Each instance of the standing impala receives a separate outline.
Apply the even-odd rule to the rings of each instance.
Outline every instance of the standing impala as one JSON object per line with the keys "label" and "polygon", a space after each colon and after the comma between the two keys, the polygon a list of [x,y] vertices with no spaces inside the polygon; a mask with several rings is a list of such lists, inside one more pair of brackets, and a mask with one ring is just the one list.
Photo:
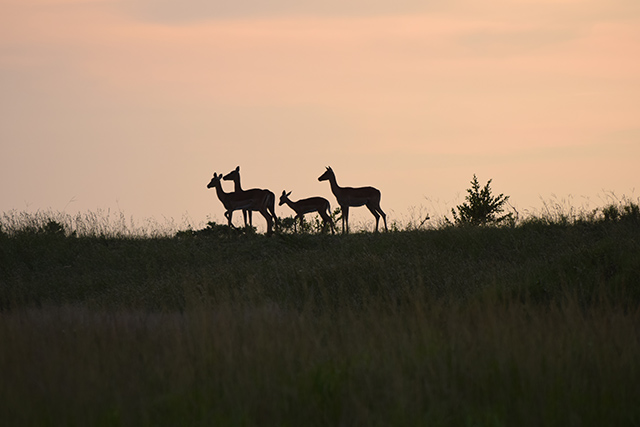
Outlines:
{"label": "standing impala", "polygon": [[[236,168],[223,177],[223,180],[234,182],[234,192],[239,193],[244,193],[253,196],[259,197],[258,194],[264,196],[267,210],[271,213],[277,230],[277,217],[275,213],[275,197],[274,193],[268,190],[255,188],[247,190],[242,190],[240,179],[240,168],[238,165]],[[252,210],[258,210],[256,209],[242,209],[245,225],[246,228],[247,224],[247,214],[249,219],[249,225],[252,225]]]}
{"label": "standing impala", "polygon": [[232,228],[232,212],[235,210],[255,210],[260,212],[267,221],[267,233],[269,236],[272,232],[273,221],[271,216],[266,207],[267,203],[267,195],[263,193],[255,193],[247,194],[247,192],[237,192],[225,193],[221,184],[222,175],[214,173],[213,177],[206,188],[211,188],[215,187],[218,198],[223,204],[226,210],[224,214],[228,221],[228,225]]}
{"label": "standing impala", "polygon": [[356,188],[350,187],[340,187],[337,182],[333,170],[328,166],[325,172],[317,180],[322,181],[329,180],[333,194],[334,194],[342,211],[342,232],[345,233],[345,224],[346,226],[346,233],[349,233],[348,222],[349,206],[357,207],[365,205],[375,217],[376,221],[376,232],[378,231],[379,219],[382,215],[385,227],[385,231],[388,231],[386,221],[386,215],[382,210],[380,206],[381,193],[378,189],[369,186]]}
{"label": "standing impala", "polygon": [[286,203],[291,209],[295,211],[297,215],[294,219],[294,231],[296,231],[296,219],[300,219],[301,228],[302,230],[303,222],[303,217],[305,213],[318,212],[323,220],[323,232],[326,227],[327,223],[330,225],[331,232],[335,234],[335,228],[332,220],[330,216],[330,205],[329,201],[321,197],[313,197],[299,200],[294,202],[289,199],[291,192],[287,193],[284,189],[279,201],[279,207]]}

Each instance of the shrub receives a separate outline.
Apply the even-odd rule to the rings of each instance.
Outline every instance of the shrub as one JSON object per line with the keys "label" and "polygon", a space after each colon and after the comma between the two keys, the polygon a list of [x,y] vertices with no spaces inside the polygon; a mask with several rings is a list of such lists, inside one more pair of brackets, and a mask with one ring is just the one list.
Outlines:
{"label": "shrub", "polygon": [[611,204],[602,208],[602,212],[604,221],[619,221],[623,220],[628,221],[633,221],[637,222],[640,221],[640,206],[633,202],[627,200],[626,204],[622,204],[618,205],[614,204]]}
{"label": "shrub", "polygon": [[485,186],[481,188],[475,173],[471,182],[471,188],[467,189],[468,194],[465,198],[466,202],[456,207],[457,211],[452,208],[453,219],[456,225],[472,225],[476,226],[480,225],[499,224],[506,221],[513,221],[513,214],[509,213],[504,215],[499,216],[504,210],[504,206],[510,197],[502,194],[493,197],[490,185],[492,180],[490,179]]}
{"label": "shrub", "polygon": [[[330,232],[328,225],[326,227],[320,216],[316,213],[311,219],[310,221],[303,218],[302,224],[293,216],[279,218],[279,224],[280,232],[291,234],[295,232],[303,234],[317,234],[325,232]],[[341,218],[341,210],[339,206],[333,210],[334,211],[329,213],[331,220],[336,228]]]}
{"label": "shrub", "polygon": [[210,220],[205,228],[198,230],[187,229],[183,231],[179,231],[174,235],[177,237],[190,237],[194,236],[201,237],[228,238],[244,235],[256,235],[256,228],[250,226],[238,228],[229,226],[225,224],[218,224]]}

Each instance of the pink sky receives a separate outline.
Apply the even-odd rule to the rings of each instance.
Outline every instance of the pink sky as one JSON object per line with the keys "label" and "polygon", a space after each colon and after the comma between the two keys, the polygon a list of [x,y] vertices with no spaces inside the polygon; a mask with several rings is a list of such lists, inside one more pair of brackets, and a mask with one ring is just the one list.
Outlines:
{"label": "pink sky", "polygon": [[[0,0],[0,178],[2,182],[0,211],[50,209],[71,212],[113,208],[138,218],[182,218],[186,213],[196,225],[210,218],[222,222],[224,210],[213,192],[205,188],[213,172],[226,173],[240,164],[244,186],[293,191],[292,199],[321,195],[336,205],[328,184],[316,181],[326,165],[332,166],[342,186],[373,185],[382,191],[382,207],[392,220],[405,220],[413,207],[423,206],[433,217],[462,202],[474,172],[483,184],[491,178],[494,192],[506,194],[520,211],[541,209],[541,199],[573,197],[576,204],[602,205],[606,193],[637,198],[640,152],[640,3],[636,0],[485,0],[439,0],[426,7],[422,1],[376,2],[305,2],[243,0],[230,5],[194,0]],[[354,211],[371,226],[374,220],[364,208]],[[293,212],[282,206],[278,214],[288,216]]]}

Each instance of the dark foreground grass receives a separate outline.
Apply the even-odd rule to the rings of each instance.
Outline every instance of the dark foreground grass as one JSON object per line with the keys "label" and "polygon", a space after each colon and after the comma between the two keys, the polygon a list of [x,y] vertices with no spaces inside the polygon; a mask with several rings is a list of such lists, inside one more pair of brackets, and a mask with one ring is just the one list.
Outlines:
{"label": "dark foreground grass", "polygon": [[640,221],[618,218],[563,224],[532,220],[513,228],[446,228],[435,230],[341,236],[308,235],[238,236],[220,234],[158,238],[71,237],[55,227],[0,235],[0,418],[10,425],[593,425],[640,425]]}

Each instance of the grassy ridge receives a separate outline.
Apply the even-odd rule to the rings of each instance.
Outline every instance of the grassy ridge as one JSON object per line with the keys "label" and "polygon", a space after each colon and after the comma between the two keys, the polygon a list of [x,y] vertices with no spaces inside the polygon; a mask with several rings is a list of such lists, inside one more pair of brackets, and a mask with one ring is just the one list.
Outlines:
{"label": "grassy ridge", "polygon": [[128,425],[223,424],[232,425],[640,425],[637,381],[640,376],[640,221],[633,215],[611,215],[603,219],[568,223],[531,220],[512,228],[444,228],[434,230],[341,236],[321,235],[228,235],[217,233],[156,238],[69,236],[53,225],[0,236],[0,416],[11,424]]}

